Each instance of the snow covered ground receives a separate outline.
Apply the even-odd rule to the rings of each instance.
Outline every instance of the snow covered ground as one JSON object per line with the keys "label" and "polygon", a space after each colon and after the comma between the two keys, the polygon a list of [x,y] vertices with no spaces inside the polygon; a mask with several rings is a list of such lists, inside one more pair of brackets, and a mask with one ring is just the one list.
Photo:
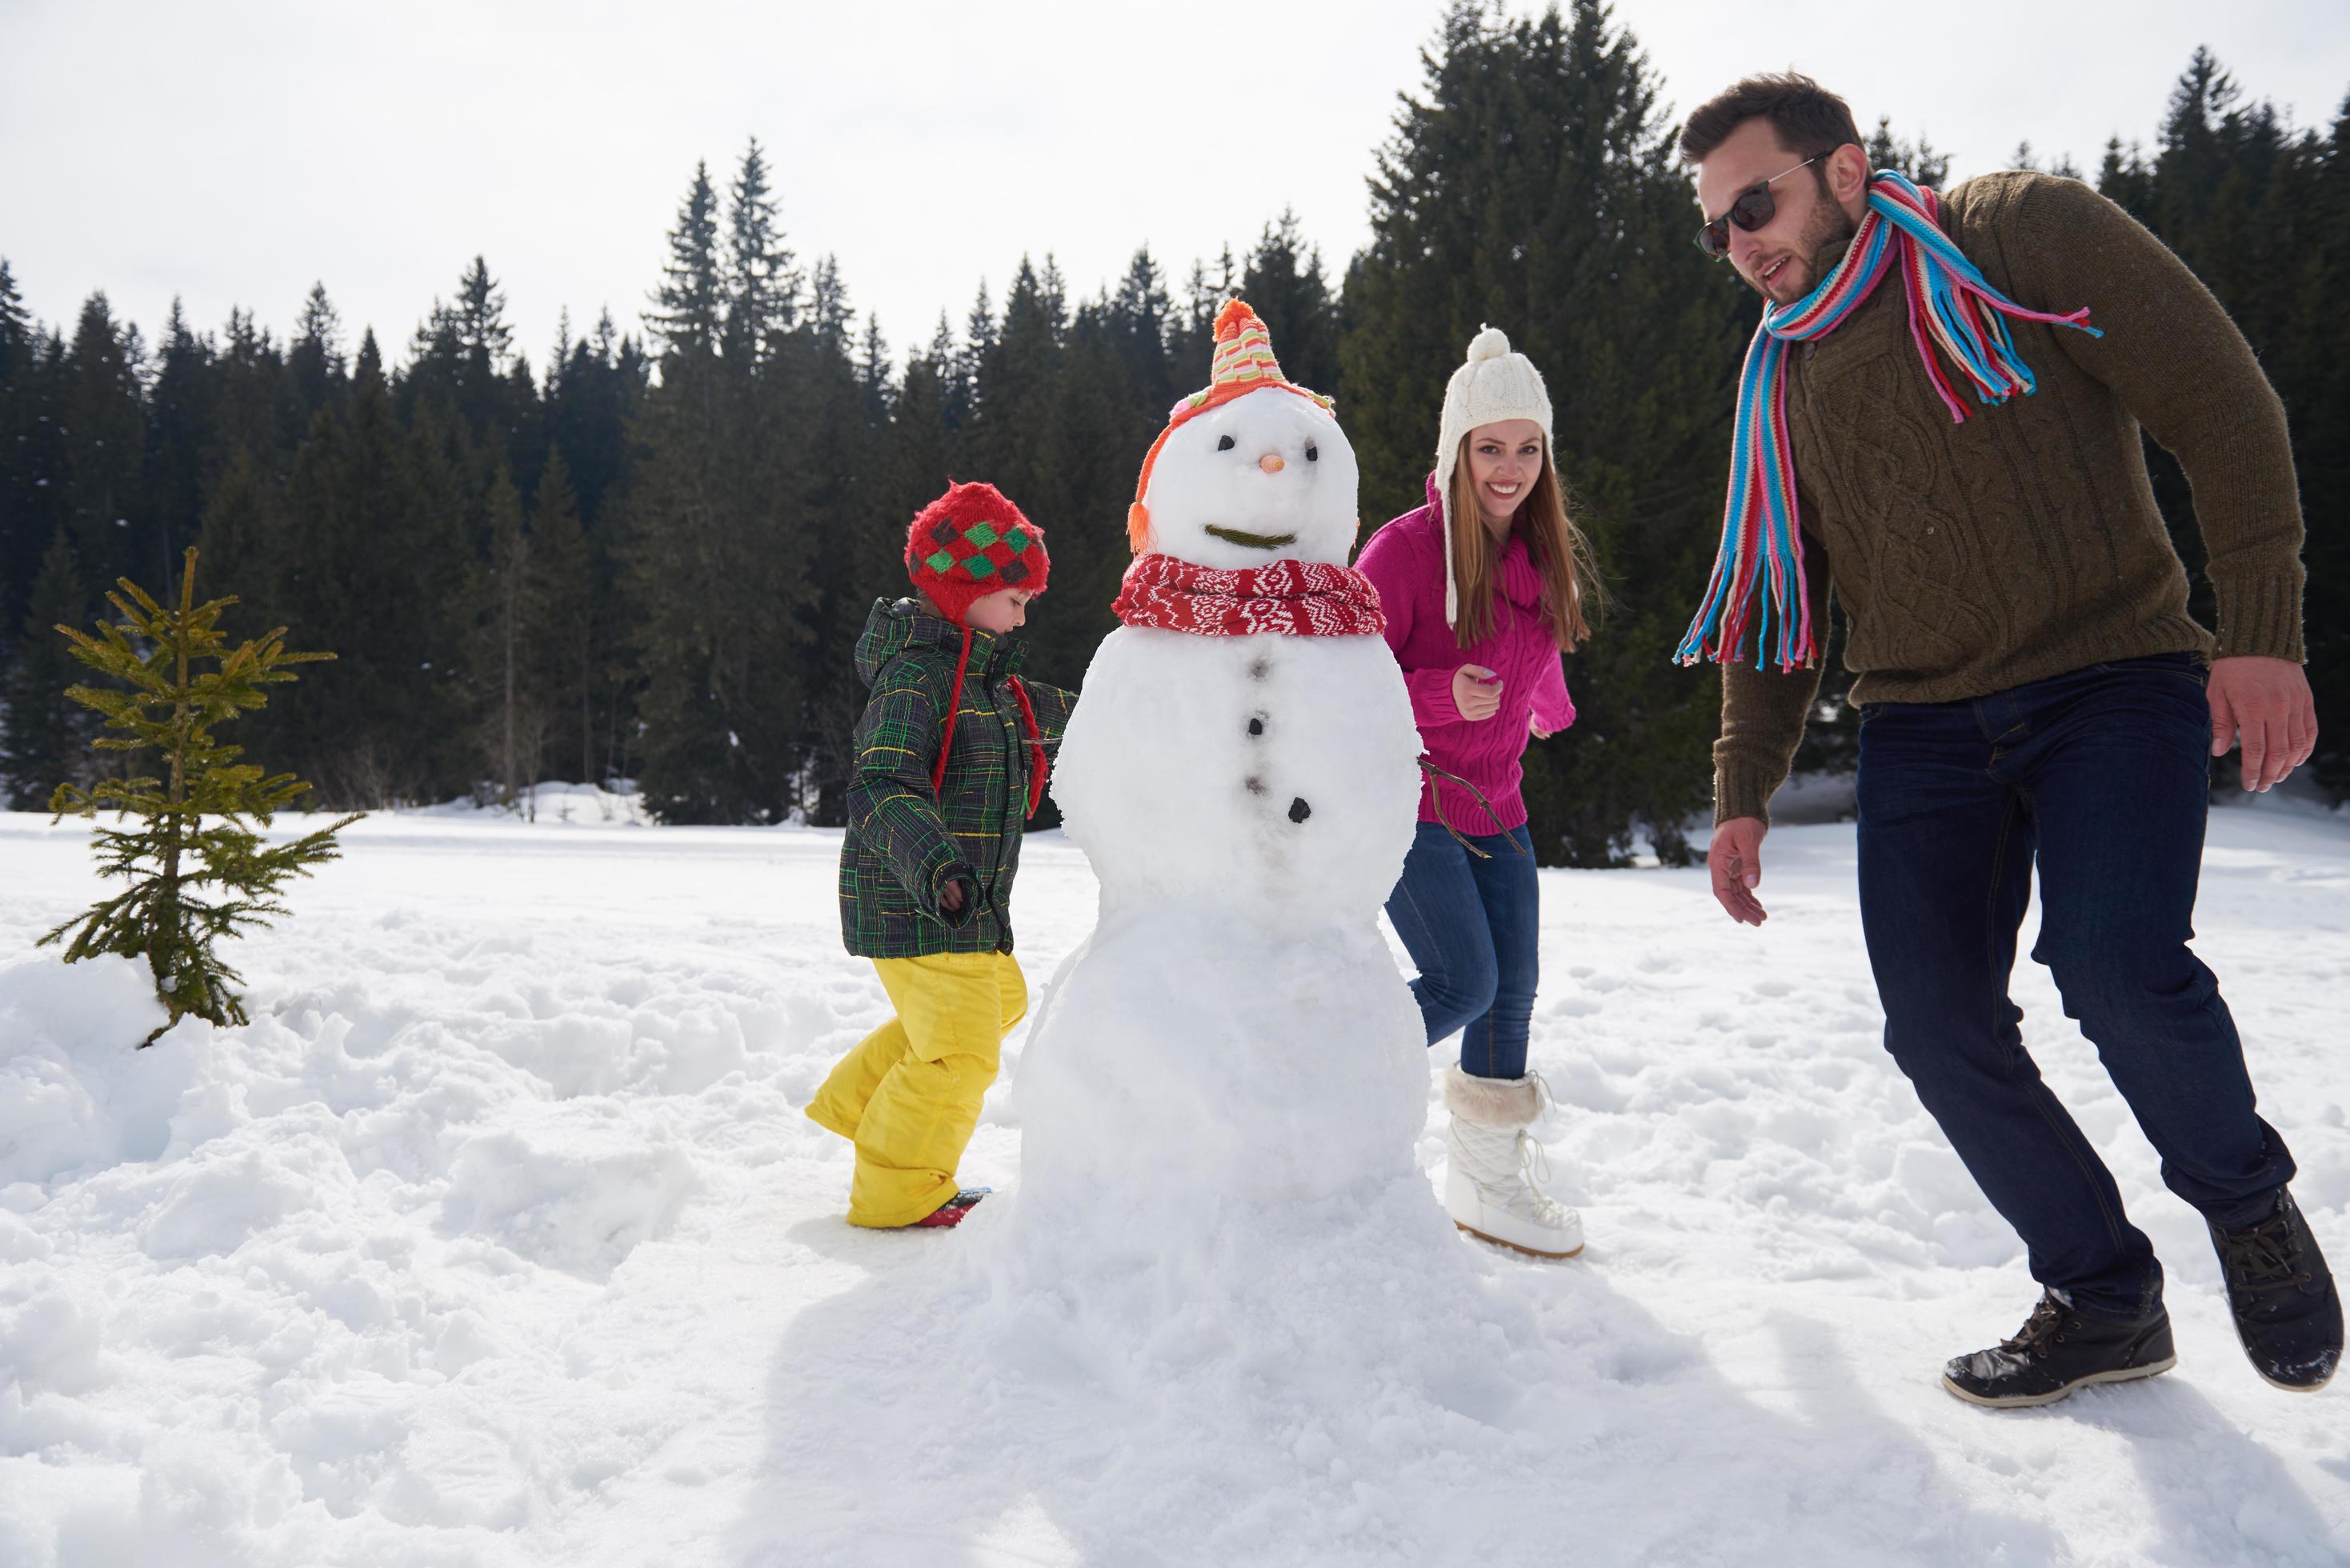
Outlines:
{"label": "snow covered ground", "polygon": [[[1582,1261],[1534,1265],[1454,1238],[1428,1204],[1299,1215],[1232,1270],[1020,1272],[999,1257],[1019,1193],[1018,1036],[963,1170],[1003,1192],[955,1234],[854,1232],[842,1222],[848,1151],[797,1114],[832,1060],[884,1012],[871,968],[840,952],[831,888],[838,836],[818,831],[645,829],[587,796],[529,825],[456,813],[369,821],[295,901],[296,919],[243,950],[256,1023],[234,1033],[188,1024],[134,1057],[152,1008],[128,965],[60,966],[31,940],[92,895],[79,830],[0,815],[0,1565],[854,1564],[2263,1563],[2350,1562],[2350,1386],[2297,1398],[2260,1384],[2236,1348],[2199,1220],[2160,1188],[2153,1158],[2037,968],[2019,972],[2028,1040],[2168,1262],[2181,1365],[2168,1376],[2015,1415],[1963,1407],[1935,1386],[1940,1360],[2014,1329],[2034,1297],[2020,1255],[1884,1056],[1856,918],[1849,827],[1787,827],[1770,840],[1767,929],[1731,927],[1690,872],[1544,873],[1544,972],[1534,1056],[1561,1101],[1549,1158],[1593,1238]],[[2215,815],[2200,922],[2318,1234],[2350,1264],[2350,822],[2286,810]],[[1049,835],[1028,846],[1016,913],[1028,973],[1041,983],[1092,924],[1094,888],[1082,856]],[[1440,1162],[1433,1114],[1419,1154]]]}

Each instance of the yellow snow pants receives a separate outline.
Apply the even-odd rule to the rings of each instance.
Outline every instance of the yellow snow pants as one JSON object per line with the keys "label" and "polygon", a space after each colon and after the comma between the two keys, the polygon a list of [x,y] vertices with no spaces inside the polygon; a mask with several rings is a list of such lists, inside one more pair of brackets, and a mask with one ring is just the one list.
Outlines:
{"label": "yellow snow pants", "polygon": [[838,1062],[805,1113],[813,1120],[855,1143],[856,1161],[847,1220],[854,1225],[879,1228],[907,1225],[933,1212],[958,1190],[954,1170],[976,1125],[984,1092],[998,1075],[1001,1040],[1025,1014],[1028,998],[1024,977],[1011,953],[954,953],[872,961],[897,1012]]}

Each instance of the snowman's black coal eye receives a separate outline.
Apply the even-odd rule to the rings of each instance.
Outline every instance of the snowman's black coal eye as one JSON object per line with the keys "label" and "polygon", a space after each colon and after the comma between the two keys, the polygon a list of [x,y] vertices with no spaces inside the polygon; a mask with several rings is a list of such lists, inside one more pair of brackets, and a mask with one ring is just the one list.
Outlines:
{"label": "snowman's black coal eye", "polygon": [[1235,446],[1234,438],[1228,433],[1221,437],[1216,450],[1220,452],[1231,450]]}
{"label": "snowman's black coal eye", "polygon": [[1314,462],[1318,460],[1318,446],[1310,443],[1305,450],[1305,456],[1307,462]]}

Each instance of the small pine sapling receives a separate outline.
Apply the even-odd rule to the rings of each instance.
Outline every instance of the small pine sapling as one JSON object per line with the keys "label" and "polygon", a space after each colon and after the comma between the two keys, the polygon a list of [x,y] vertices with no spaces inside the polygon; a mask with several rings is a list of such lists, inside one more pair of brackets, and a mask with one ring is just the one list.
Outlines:
{"label": "small pine sapling", "polygon": [[149,1045],[181,1017],[191,1013],[224,1027],[249,1021],[234,987],[243,977],[218,956],[216,942],[286,912],[277,895],[286,879],[340,856],[335,835],[361,817],[354,814],[294,841],[269,846],[249,824],[265,826],[309,784],[239,761],[243,749],[215,740],[213,727],[267,703],[265,687],[298,679],[287,666],[334,659],[331,653],[286,651],[282,627],[232,649],[216,624],[234,597],[195,603],[193,583],[197,550],[186,550],[177,608],[165,608],[127,577],[109,598],[122,619],[99,625],[97,637],[61,624],[74,657],[122,689],[74,685],[66,694],[105,719],[100,750],[161,753],[161,774],[107,779],[86,790],[61,784],[49,800],[57,818],[114,810],[116,825],[92,830],[100,875],[129,886],[41,938],[44,947],[70,936],[67,962],[109,953],[146,959],[171,1019],[140,1044]]}

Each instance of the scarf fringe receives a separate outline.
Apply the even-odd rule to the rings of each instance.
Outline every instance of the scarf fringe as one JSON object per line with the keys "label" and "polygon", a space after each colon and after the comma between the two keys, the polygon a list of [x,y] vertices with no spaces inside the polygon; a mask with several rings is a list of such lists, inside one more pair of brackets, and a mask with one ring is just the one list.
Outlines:
{"label": "scarf fringe", "polygon": [[1997,291],[1938,226],[1939,198],[1894,171],[1878,171],[1869,182],[1868,208],[1843,260],[1809,296],[1790,306],[1767,307],[1742,369],[1722,541],[1703,601],[1676,652],[1680,664],[1753,659],[1756,669],[1809,667],[1822,645],[1804,584],[1801,521],[1784,409],[1784,362],[1788,342],[1811,340],[1832,333],[1898,265],[1904,279],[1910,334],[1932,383],[1956,422],[1968,417],[1943,363],[1946,359],[1983,405],[2034,392],[2035,380],[2014,346],[2007,319],[2071,327],[2097,336],[2086,308],[2053,314],[2026,308]]}

